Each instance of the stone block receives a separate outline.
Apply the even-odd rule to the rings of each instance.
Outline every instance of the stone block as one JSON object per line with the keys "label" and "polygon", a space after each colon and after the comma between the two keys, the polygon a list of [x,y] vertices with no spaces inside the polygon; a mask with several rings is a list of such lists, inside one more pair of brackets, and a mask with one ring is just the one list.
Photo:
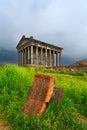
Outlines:
{"label": "stone block", "polygon": [[32,87],[31,88],[29,95],[29,98],[42,101],[47,102],[49,102],[51,98],[53,92],[54,84],[54,78],[50,76],[41,74],[37,74],[36,76],[35,74],[35,79]]}
{"label": "stone block", "polygon": [[31,117],[33,115],[37,115],[43,113],[46,109],[46,103],[38,100],[32,99],[31,99],[27,100],[27,101],[23,107],[22,110],[23,112]]}
{"label": "stone block", "polygon": [[51,98],[53,93],[54,83],[54,78],[50,76],[42,74],[37,74],[36,76],[35,74],[35,79],[32,87],[31,88],[28,99],[27,100],[23,106],[22,109],[22,111],[30,116],[35,115],[36,115],[40,114],[44,112],[46,108],[46,103],[47,103],[49,102]]}
{"label": "stone block", "polygon": [[52,99],[56,100],[57,102],[61,102],[63,97],[64,89],[59,87],[54,87],[53,94],[52,95]]}

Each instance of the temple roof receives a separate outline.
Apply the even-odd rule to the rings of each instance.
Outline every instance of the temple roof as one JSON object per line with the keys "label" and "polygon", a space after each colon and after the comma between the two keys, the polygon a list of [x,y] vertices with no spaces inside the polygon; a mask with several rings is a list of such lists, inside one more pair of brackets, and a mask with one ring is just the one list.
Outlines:
{"label": "temple roof", "polygon": [[[28,37],[30,38],[26,37],[24,36],[26,35],[23,35],[18,44],[16,47],[18,49],[26,44],[27,46],[27,44],[32,42],[37,43],[38,43],[51,47],[56,48],[62,50],[63,48],[50,44],[39,40],[33,38],[33,36]],[[25,43],[23,45],[22,42],[25,41]]]}

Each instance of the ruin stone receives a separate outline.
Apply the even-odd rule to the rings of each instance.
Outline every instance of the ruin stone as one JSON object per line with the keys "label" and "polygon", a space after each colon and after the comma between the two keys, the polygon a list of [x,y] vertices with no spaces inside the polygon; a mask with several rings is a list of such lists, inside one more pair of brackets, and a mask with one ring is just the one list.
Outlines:
{"label": "ruin stone", "polygon": [[78,66],[87,66],[87,61],[77,61],[76,64]]}
{"label": "ruin stone", "polygon": [[32,87],[31,88],[28,99],[25,103],[22,108],[22,111],[30,116],[35,115],[37,115],[43,113],[46,109],[46,103],[47,103],[49,102],[51,98],[53,93],[54,83],[54,78],[50,76],[41,74],[37,74],[36,76],[35,74],[35,79]]}
{"label": "ruin stone", "polygon": [[60,87],[54,87],[53,93],[52,96],[52,100],[56,100],[57,102],[61,102],[63,97],[64,89]]}

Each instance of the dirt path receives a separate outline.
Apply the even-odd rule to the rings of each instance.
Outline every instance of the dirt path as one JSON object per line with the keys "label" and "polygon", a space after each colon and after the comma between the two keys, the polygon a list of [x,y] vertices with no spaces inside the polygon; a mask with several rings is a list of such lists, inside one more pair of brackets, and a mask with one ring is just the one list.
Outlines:
{"label": "dirt path", "polygon": [[4,121],[0,121],[0,130],[9,130],[9,127],[2,122]]}
{"label": "dirt path", "polygon": [[8,125],[7,120],[6,122],[0,114],[0,130],[9,130],[10,128]]}

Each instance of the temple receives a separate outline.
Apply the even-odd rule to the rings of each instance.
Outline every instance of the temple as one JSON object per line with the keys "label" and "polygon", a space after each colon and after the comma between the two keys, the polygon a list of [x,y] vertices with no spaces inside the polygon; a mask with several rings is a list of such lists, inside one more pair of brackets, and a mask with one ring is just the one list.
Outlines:
{"label": "temple", "polygon": [[17,48],[18,52],[18,65],[23,66],[28,66],[26,65],[35,66],[49,67],[53,67],[55,66],[57,67],[62,65],[62,56],[61,58],[62,50],[63,48],[55,46],[56,45],[53,45],[37,40],[32,37],[34,36],[28,37],[30,38],[23,36],[22,37],[18,44],[16,48]]}

